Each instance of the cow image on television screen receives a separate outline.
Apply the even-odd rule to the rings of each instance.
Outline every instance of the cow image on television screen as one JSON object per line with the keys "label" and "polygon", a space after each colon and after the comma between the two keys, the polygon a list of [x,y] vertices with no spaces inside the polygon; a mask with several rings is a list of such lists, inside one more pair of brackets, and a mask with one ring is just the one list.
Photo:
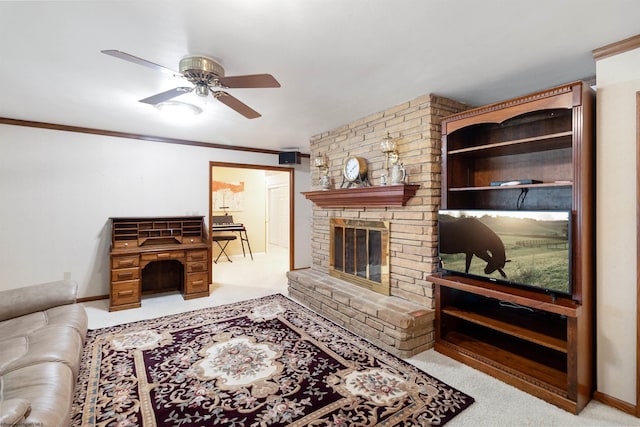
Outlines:
{"label": "cow image on television screen", "polygon": [[470,264],[473,256],[474,255],[488,263],[483,271],[488,274],[498,271],[504,279],[507,276],[502,269],[509,260],[506,259],[505,247],[499,236],[487,226],[477,219],[469,217],[450,221],[443,221],[439,223],[440,231],[440,252],[448,254],[463,253],[466,255],[466,264],[465,273],[469,273]]}

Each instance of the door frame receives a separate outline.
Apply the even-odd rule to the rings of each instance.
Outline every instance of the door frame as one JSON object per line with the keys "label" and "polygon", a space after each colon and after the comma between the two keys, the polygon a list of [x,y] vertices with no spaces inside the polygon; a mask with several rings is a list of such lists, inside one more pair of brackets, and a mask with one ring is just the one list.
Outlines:
{"label": "door frame", "polygon": [[640,92],[636,92],[636,237],[636,298],[636,395],[635,416],[640,418],[640,174],[638,174],[638,169],[640,165]]}
{"label": "door frame", "polygon": [[[209,213],[208,218],[209,228],[211,227],[211,219],[213,215],[213,200],[212,193],[213,167],[221,167],[243,169],[248,169],[269,171],[286,172],[289,174],[289,270],[293,270],[295,265],[294,260],[294,227],[295,223],[294,208],[294,169],[289,167],[270,166],[262,165],[248,164],[225,162],[209,161]],[[212,233],[209,229],[208,237],[208,244],[212,248]]]}

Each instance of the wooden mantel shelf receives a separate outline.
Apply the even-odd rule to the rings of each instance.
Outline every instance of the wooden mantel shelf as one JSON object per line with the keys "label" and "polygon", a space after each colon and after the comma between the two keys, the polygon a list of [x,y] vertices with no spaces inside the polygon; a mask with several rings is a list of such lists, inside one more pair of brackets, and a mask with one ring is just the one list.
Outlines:
{"label": "wooden mantel shelf", "polygon": [[325,208],[330,207],[373,207],[404,206],[409,199],[415,196],[416,192],[420,185],[404,184],[396,185],[359,187],[343,189],[311,191],[302,193],[305,197],[315,203],[317,206]]}

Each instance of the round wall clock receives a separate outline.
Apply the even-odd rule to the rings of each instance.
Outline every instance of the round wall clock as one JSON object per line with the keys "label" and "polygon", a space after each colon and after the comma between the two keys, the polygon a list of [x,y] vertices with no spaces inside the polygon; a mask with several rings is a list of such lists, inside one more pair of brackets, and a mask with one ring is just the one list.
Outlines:
{"label": "round wall clock", "polygon": [[343,172],[344,177],[346,181],[352,183],[365,180],[368,172],[367,163],[365,159],[360,157],[354,156],[350,156],[345,160]]}

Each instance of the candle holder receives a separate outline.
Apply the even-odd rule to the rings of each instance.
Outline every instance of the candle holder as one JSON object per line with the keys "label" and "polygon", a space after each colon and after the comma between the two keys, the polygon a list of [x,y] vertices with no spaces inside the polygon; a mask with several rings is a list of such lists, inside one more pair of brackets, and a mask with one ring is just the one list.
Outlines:
{"label": "candle holder", "polygon": [[399,159],[399,155],[397,150],[395,142],[390,135],[388,131],[387,134],[383,139],[380,146],[382,152],[385,156],[385,163],[384,168],[388,170],[390,163],[395,165]]}
{"label": "candle holder", "polygon": [[318,169],[318,174],[322,190],[328,190],[330,187],[330,179],[328,175],[328,160],[325,155],[319,155],[314,158],[314,164]]}

